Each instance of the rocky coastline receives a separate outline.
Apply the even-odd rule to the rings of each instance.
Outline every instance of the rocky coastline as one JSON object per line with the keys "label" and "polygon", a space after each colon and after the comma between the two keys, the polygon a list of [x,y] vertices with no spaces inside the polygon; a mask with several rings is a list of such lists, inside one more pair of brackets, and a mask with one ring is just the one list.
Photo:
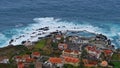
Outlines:
{"label": "rocky coastline", "polygon": [[[17,61],[15,60],[18,59],[14,57],[21,56],[27,55],[31,57],[30,58],[35,60],[30,61],[29,63],[35,65],[37,64],[37,60],[38,61],[42,64],[43,68],[46,66],[43,64],[47,62],[53,64],[55,62],[50,61],[51,58],[54,59],[57,57],[56,59],[60,59],[67,55],[67,58],[68,57],[72,57],[77,60],[77,59],[87,59],[89,61],[93,60],[92,61],[96,62],[98,67],[101,66],[99,63],[103,64],[102,63],[102,61],[108,62],[106,66],[112,68],[113,66],[112,64],[111,66],[111,61],[116,60],[112,59],[111,59],[115,53],[115,55],[119,55],[120,51],[119,49],[115,49],[115,46],[110,43],[112,43],[110,39],[108,39],[105,35],[101,34],[89,33],[91,32],[83,31],[78,31],[66,30],[62,31],[58,30],[50,32],[49,29],[49,27],[46,27],[35,30],[38,32],[32,32],[31,38],[36,38],[37,40],[32,41],[30,40],[22,41],[21,44],[17,45],[13,45],[14,41],[14,39],[11,39],[8,46],[1,48],[0,49],[0,63],[7,64],[12,64],[14,66],[19,66],[19,62]],[[77,52],[77,56],[76,54],[73,54],[70,56],[66,54],[65,56],[64,53],[66,51],[70,51],[70,52],[74,51]],[[36,58],[36,59],[32,57],[31,56],[32,56],[34,52],[36,52],[40,53],[40,56]],[[80,60],[78,60],[78,61],[75,66],[78,66],[78,68],[81,63]],[[43,60],[39,58],[47,56],[47,60]],[[26,60],[25,62],[21,61],[24,65],[28,64],[28,62]],[[63,66],[69,63],[67,62],[65,62],[65,64],[62,63],[61,67],[65,67]],[[18,39],[26,36],[22,35],[24,36],[20,36],[17,38],[15,39]],[[108,56],[106,53],[106,51],[109,51],[110,53]],[[84,61],[82,61],[82,65],[87,66],[84,63]],[[74,66],[74,63],[71,62],[72,65]],[[38,33],[41,32],[41,31],[38,30],[42,30],[42,32],[43,33]],[[48,68],[50,68],[49,66],[48,64]],[[36,33],[37,35],[37,36],[35,35]],[[54,65],[51,66],[54,67]],[[33,35],[34,33],[34,37]],[[87,52],[87,56],[86,54]],[[17,64],[15,63],[17,62]],[[95,66],[94,64],[93,66]],[[89,35],[91,36],[88,36]],[[56,68],[56,65],[55,66]]]}

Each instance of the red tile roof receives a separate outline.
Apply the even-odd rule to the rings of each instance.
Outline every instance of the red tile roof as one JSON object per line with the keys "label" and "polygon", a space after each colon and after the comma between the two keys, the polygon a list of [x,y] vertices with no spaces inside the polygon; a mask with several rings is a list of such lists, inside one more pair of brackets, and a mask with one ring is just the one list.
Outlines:
{"label": "red tile roof", "polygon": [[73,51],[71,50],[67,49],[63,51],[66,52],[71,53]]}
{"label": "red tile roof", "polygon": [[96,47],[94,46],[87,46],[87,49],[93,51],[97,50],[96,49]]}
{"label": "red tile roof", "polygon": [[18,63],[18,68],[24,68],[24,64],[21,62]]}
{"label": "red tile roof", "polygon": [[32,58],[26,58],[26,62],[28,62],[29,63],[34,61],[34,59]]}
{"label": "red tile roof", "polygon": [[54,57],[56,58],[52,57],[48,59],[50,60],[49,61],[52,63],[62,63],[62,58],[58,58]]}
{"label": "red tile roof", "polygon": [[16,56],[16,59],[22,59],[22,56]]}
{"label": "red tile roof", "polygon": [[73,50],[75,51],[73,52],[78,54],[80,52],[77,50]]}
{"label": "red tile roof", "polygon": [[112,52],[112,50],[103,50],[106,55],[110,55]]}
{"label": "red tile roof", "polygon": [[98,55],[101,51],[96,49],[96,46],[88,46],[86,47],[88,51],[92,51],[97,53]]}
{"label": "red tile roof", "polygon": [[69,53],[75,52],[73,53],[77,54],[80,52],[77,50],[71,50],[67,49],[63,51]]}
{"label": "red tile roof", "polygon": [[40,56],[40,52],[33,52],[32,55],[36,56]]}
{"label": "red tile roof", "polygon": [[64,58],[66,62],[77,63],[80,61],[78,58],[68,57],[64,57]]}

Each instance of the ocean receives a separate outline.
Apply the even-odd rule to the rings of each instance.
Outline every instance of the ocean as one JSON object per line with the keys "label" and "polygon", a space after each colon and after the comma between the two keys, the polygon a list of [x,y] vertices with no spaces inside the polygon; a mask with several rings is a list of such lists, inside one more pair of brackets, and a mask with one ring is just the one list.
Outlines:
{"label": "ocean", "polygon": [[[111,39],[116,48],[120,47],[120,0],[0,0],[0,47],[4,47],[4,46],[8,45],[9,41],[12,39],[17,37],[28,33],[33,32],[33,30],[45,26],[53,27],[57,25],[58,26],[66,26],[66,29],[73,28],[78,28],[81,30],[85,30],[94,33],[101,33],[105,35],[110,39]],[[23,42],[25,40],[24,38]]]}

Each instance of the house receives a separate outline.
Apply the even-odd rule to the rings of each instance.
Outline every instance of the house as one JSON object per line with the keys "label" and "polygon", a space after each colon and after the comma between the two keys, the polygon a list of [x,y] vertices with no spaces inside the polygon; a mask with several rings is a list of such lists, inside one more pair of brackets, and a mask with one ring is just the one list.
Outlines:
{"label": "house", "polygon": [[106,56],[112,56],[113,55],[113,51],[111,50],[105,49],[107,50],[103,50],[103,52],[105,55]]}
{"label": "house", "polygon": [[33,52],[32,54],[32,58],[39,58],[40,56],[40,52]]}
{"label": "house", "polygon": [[4,64],[9,63],[9,58],[6,56],[0,56],[0,63],[6,63]]}
{"label": "house", "polygon": [[64,50],[67,49],[68,45],[64,43],[60,43],[59,42],[58,47],[60,50]]}
{"label": "house", "polygon": [[25,63],[19,62],[17,66],[19,66],[16,68],[24,68],[24,64]]}
{"label": "house", "polygon": [[32,58],[26,58],[26,63],[30,63],[34,61],[34,59]]}
{"label": "house", "polygon": [[26,55],[20,56],[16,56],[15,59],[16,62],[26,62],[26,59],[30,59],[30,55],[24,54]]}
{"label": "house", "polygon": [[79,58],[68,57],[64,57],[64,62],[65,64],[69,64],[73,65],[78,66],[80,61]]}
{"label": "house", "polygon": [[77,50],[71,50],[67,49],[62,52],[62,56],[75,57],[76,58],[80,57],[81,52],[80,52]]}
{"label": "house", "polygon": [[70,40],[68,41],[72,41],[72,37],[67,38]]}
{"label": "house", "polygon": [[82,43],[85,44],[89,43],[89,41],[87,40],[83,40]]}
{"label": "house", "polygon": [[35,64],[35,68],[42,68],[42,63],[40,62],[36,62]]}
{"label": "house", "polygon": [[77,43],[78,37],[76,36],[69,36],[69,41],[71,41],[73,43]]}
{"label": "house", "polygon": [[90,62],[90,61],[86,59],[82,59],[82,60],[84,64],[84,66],[89,67],[95,67],[97,64],[97,62],[95,61]]}
{"label": "house", "polygon": [[30,55],[25,54],[25,55],[22,56],[22,61],[25,62],[26,62],[26,59],[30,59]]}
{"label": "house", "polygon": [[24,68],[30,68],[31,63],[26,63],[22,62],[24,63]]}
{"label": "house", "polygon": [[50,62],[54,64],[54,63],[61,64],[62,62],[62,58],[52,57],[50,57],[49,59],[49,63]]}
{"label": "house", "polygon": [[84,38],[76,36],[72,36],[72,38],[70,35],[69,40],[70,41],[73,43],[81,44],[85,44],[89,43],[89,38]]}
{"label": "house", "polygon": [[18,62],[23,62],[22,57],[23,56],[17,56],[16,55],[15,60],[18,64]]}
{"label": "house", "polygon": [[6,59],[2,59],[0,62],[1,63],[9,63],[9,59],[7,57]]}
{"label": "house", "polygon": [[18,64],[20,62],[29,63],[34,61],[34,59],[30,57],[31,56],[26,54],[22,56],[17,56],[16,55],[15,60]]}
{"label": "house", "polygon": [[62,39],[62,35],[59,35],[59,34],[55,36],[57,40],[61,40]]}
{"label": "house", "polygon": [[1,62],[0,60],[0,63],[9,63],[9,59],[7,58],[5,60],[4,58]]}
{"label": "house", "polygon": [[56,66],[61,68],[63,66],[63,62],[62,58],[52,57],[50,57],[48,61],[49,62],[52,64],[51,68],[53,68],[54,63]]}
{"label": "house", "polygon": [[100,57],[101,53],[101,51],[96,49],[96,46],[86,46],[86,48],[85,48],[88,53],[88,55],[89,53],[91,58],[92,56],[97,58],[98,59]]}

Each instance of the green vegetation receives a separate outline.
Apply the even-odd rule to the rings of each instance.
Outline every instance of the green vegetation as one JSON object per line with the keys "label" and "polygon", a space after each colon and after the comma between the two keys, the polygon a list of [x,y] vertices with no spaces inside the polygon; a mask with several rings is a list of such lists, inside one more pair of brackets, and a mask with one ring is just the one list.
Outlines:
{"label": "green vegetation", "polygon": [[120,60],[120,54],[114,53],[112,57],[112,60]]}
{"label": "green vegetation", "polygon": [[64,64],[64,68],[80,68],[80,66],[75,66],[68,64]]}
{"label": "green vegetation", "polygon": [[9,64],[0,64],[0,68],[17,68],[17,65]]}
{"label": "green vegetation", "polygon": [[53,43],[51,44],[53,48],[58,48],[58,43],[54,42],[56,43]]}
{"label": "green vegetation", "polygon": [[18,54],[16,55],[22,56],[26,54],[28,54],[28,55],[33,53],[29,51],[22,51]]}
{"label": "green vegetation", "polygon": [[[57,42],[53,42],[54,38],[53,40],[50,36],[50,38],[45,38],[37,42],[32,46],[26,46],[26,47],[23,45],[12,46],[8,46],[4,48],[0,48],[0,54],[1,56],[9,58],[9,62],[11,63],[7,64],[0,64],[0,68],[17,68],[17,65],[15,65],[16,63],[14,59],[13,58],[13,57],[18,56],[22,56],[26,54],[31,55],[29,54],[33,54],[31,53],[36,51],[41,53],[39,54],[45,56],[46,56],[48,57],[39,58],[38,61],[44,62],[48,60],[50,56],[51,57],[60,57],[61,53],[62,55],[62,50],[59,50],[58,48],[58,44],[63,42],[64,40],[63,36],[61,40],[54,40]],[[85,67],[83,62],[82,59],[86,59],[88,56],[89,58],[88,53],[84,48],[82,48],[81,55],[79,58],[81,62],[80,62],[78,66],[75,64],[76,65],[70,64],[64,64],[64,67],[62,68],[104,68],[99,66],[99,65],[96,67]],[[112,57],[112,60],[120,60],[120,54],[116,53],[114,53]],[[120,68],[120,62],[111,62],[111,67],[113,63],[114,67],[115,68]],[[105,60],[106,57],[104,53],[102,53],[100,57],[101,58]],[[34,63],[31,63],[29,66],[29,68],[33,68],[35,67]],[[89,42],[93,43],[97,41],[92,40]],[[69,40],[68,38],[70,37],[67,37],[67,39],[64,39],[68,41]],[[67,43],[70,45],[70,42]],[[111,58],[110,56],[110,58],[108,57],[110,60]],[[106,66],[105,68],[107,68]],[[69,50],[69,47],[68,48]]]}
{"label": "green vegetation", "polygon": [[9,62],[12,63],[14,62],[12,58],[16,55],[14,55],[9,58]]}
{"label": "green vegetation", "polygon": [[34,64],[31,63],[29,67],[30,68],[34,68]]}
{"label": "green vegetation", "polygon": [[120,68],[120,62],[111,62],[114,66],[114,68]]}
{"label": "green vegetation", "polygon": [[40,49],[41,49],[45,46],[46,42],[46,39],[43,39],[41,40],[35,44],[35,48]]}
{"label": "green vegetation", "polygon": [[85,49],[82,51],[81,58],[86,58],[88,53],[87,52]]}
{"label": "green vegetation", "polygon": [[54,50],[52,54],[52,56],[57,57],[59,57],[62,53],[59,49],[58,50]]}
{"label": "green vegetation", "polygon": [[[29,51],[25,46],[21,45],[13,46],[16,48],[13,48],[17,51],[15,51],[11,53],[10,52],[9,62],[12,63],[13,63],[13,59],[12,58],[16,55],[21,55],[21,56],[25,54],[28,54],[29,52]],[[22,49],[23,49],[23,50],[22,51]],[[9,52],[8,51],[8,53],[9,53]]]}
{"label": "green vegetation", "polygon": [[9,46],[2,48],[0,48],[0,55],[3,56],[8,56],[6,57],[11,58],[11,56],[13,56],[19,54],[20,54],[20,52],[28,51],[28,50],[25,46],[21,45],[16,45],[18,46]]}

